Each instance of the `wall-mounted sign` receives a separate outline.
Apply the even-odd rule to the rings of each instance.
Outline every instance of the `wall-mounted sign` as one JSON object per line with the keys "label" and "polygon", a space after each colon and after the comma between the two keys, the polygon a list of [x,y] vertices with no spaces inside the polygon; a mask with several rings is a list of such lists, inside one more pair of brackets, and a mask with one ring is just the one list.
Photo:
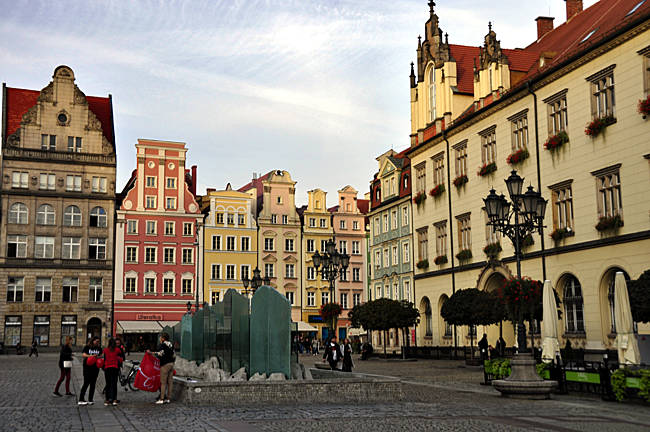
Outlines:
{"label": "wall-mounted sign", "polygon": [[162,321],[163,319],[163,315],[161,314],[137,314],[136,316],[136,320],[139,321]]}

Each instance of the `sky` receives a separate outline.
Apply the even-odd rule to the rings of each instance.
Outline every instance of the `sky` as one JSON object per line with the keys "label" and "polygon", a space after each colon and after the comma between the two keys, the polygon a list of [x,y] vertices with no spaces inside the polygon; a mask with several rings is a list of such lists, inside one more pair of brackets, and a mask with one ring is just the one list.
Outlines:
{"label": "sky", "polygon": [[[416,59],[417,38],[429,16],[427,0],[183,0],[173,1],[77,0],[0,0],[13,4],[11,8],[4,7],[0,27],[0,80],[10,87],[41,89],[48,84],[57,65],[66,64],[73,69],[78,87],[87,95],[101,96],[112,95],[118,160],[117,189],[121,191],[135,166],[135,143],[141,138],[187,142],[187,166],[198,165],[198,193],[204,193],[206,187],[222,189],[230,182],[235,189],[249,182],[254,172],[263,174],[274,169],[288,170],[296,184],[296,205],[307,203],[307,191],[318,187],[328,192],[328,205],[337,204],[337,190],[352,184],[361,199],[378,167],[375,158],[391,148],[400,151],[410,145],[409,64]],[[449,34],[449,43],[480,46],[490,20],[503,48],[525,47],[536,39],[536,16],[553,16],[557,27],[566,20],[564,0],[439,0],[435,8],[442,29]],[[597,1],[584,0],[585,8]]]}

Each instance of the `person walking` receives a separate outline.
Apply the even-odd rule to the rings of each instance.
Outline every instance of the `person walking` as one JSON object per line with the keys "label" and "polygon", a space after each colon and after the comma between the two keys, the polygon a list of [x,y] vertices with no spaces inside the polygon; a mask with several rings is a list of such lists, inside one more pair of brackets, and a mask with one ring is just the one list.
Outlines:
{"label": "person walking", "polygon": [[[83,362],[83,384],[80,391],[78,405],[94,405],[94,395],[96,382],[99,373],[99,369],[95,364],[97,358],[101,353],[100,341],[99,337],[96,336],[91,338],[85,346],[82,352]],[[88,392],[88,401],[85,400],[86,389]]]}
{"label": "person walking", "polygon": [[489,345],[487,337],[487,334],[484,333],[482,339],[478,342],[478,346],[480,350],[481,360],[482,361],[483,361],[487,360],[488,356],[488,349]]}
{"label": "person walking", "polygon": [[103,350],[104,362],[104,369],[106,385],[105,386],[105,406],[113,405],[117,405],[119,401],[117,399],[117,385],[119,368],[122,361],[121,352],[116,346],[116,342],[114,338],[110,338],[107,347]]}
{"label": "person walking", "polygon": [[173,372],[175,357],[173,345],[169,340],[169,335],[165,332],[163,332],[160,337],[160,343],[156,352],[153,353],[156,357],[160,359],[160,383],[161,381],[160,398],[155,403],[157,404],[170,403],[173,384]]}
{"label": "person walking", "polygon": [[323,359],[324,363],[326,361],[329,363],[332,370],[338,370],[337,365],[340,360],[342,356],[339,344],[337,343],[336,336],[333,336],[327,344],[324,350]]}
{"label": "person walking", "polygon": [[72,362],[72,348],[71,350],[72,337],[66,336],[64,345],[62,347],[60,353],[58,365],[60,370],[60,376],[56,384],[53,394],[58,397],[62,396],[59,392],[59,387],[65,378],[65,387],[67,396],[73,396],[74,394],[70,392],[70,385]]}
{"label": "person walking", "polygon": [[343,363],[342,370],[345,372],[352,372],[352,369],[354,366],[352,358],[352,347],[349,339],[345,339],[343,346]]}
{"label": "person walking", "polygon": [[36,339],[34,339],[32,343],[30,352],[29,357],[33,356],[31,355],[34,354],[37,358],[38,356],[38,348],[37,350],[38,344]]}

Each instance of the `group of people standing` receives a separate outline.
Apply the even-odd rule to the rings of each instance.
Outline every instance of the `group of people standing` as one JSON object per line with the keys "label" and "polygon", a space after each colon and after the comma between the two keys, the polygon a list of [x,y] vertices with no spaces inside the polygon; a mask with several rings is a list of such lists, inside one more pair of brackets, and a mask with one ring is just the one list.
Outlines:
{"label": "group of people standing", "polygon": [[343,343],[339,345],[335,336],[333,336],[325,346],[323,357],[323,360],[328,362],[332,370],[339,370],[338,365],[339,361],[342,361],[342,372],[351,372],[354,365],[352,359],[352,346],[349,339],[344,339]]}

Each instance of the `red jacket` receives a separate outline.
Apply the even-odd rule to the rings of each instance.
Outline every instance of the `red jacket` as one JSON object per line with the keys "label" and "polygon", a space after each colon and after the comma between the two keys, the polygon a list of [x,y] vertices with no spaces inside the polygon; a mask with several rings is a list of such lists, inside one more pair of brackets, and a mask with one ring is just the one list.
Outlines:
{"label": "red jacket", "polygon": [[118,368],[122,362],[121,353],[120,349],[116,348],[112,351],[108,348],[103,349],[104,359],[104,369],[111,368]]}

